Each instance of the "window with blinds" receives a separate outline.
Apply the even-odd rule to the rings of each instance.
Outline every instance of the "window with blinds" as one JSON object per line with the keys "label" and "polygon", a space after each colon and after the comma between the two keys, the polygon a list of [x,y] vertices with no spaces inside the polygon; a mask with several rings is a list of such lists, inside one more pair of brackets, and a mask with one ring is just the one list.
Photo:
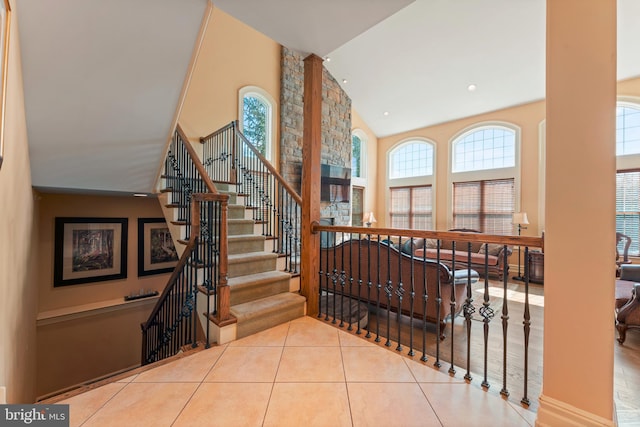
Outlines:
{"label": "window with blinds", "polygon": [[[640,256],[640,230],[640,170],[631,170],[629,171],[619,171],[616,175],[616,231],[625,234],[631,238],[631,245],[629,251],[629,255]],[[621,254],[624,248],[620,247],[619,250]]]}
{"label": "window with blinds", "polygon": [[466,182],[457,182],[453,184],[453,227],[474,229],[488,234],[507,235],[513,234],[513,214],[515,210],[515,185],[513,177],[508,179],[489,180]]}
{"label": "window with blinds", "polygon": [[432,186],[427,186],[397,187],[391,188],[391,208],[390,212],[391,226],[393,228],[428,230],[433,229],[432,220]]}

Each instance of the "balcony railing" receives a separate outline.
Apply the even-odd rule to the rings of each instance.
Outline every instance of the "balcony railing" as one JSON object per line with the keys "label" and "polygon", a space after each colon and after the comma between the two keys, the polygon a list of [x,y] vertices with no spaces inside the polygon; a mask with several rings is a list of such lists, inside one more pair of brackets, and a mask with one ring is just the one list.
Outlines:
{"label": "balcony railing", "polygon": [[[476,374],[481,377],[481,387],[488,388],[499,382],[501,396],[509,396],[513,387],[522,392],[521,405],[530,405],[528,383],[530,338],[532,327],[529,263],[531,249],[543,249],[543,238],[502,236],[463,232],[436,232],[393,229],[328,226],[313,225],[312,232],[325,234],[320,248],[319,291],[319,317],[359,334],[412,356],[421,353],[420,359],[426,363],[430,354],[434,356],[433,365],[439,368],[446,361],[450,375],[456,375],[459,369],[464,370],[464,379],[471,382]],[[524,256],[524,274],[515,281],[509,275],[509,261],[517,263],[518,252]],[[366,330],[360,326],[365,315],[369,316]],[[504,264],[501,270],[494,267],[499,263]],[[512,251],[515,245],[520,251]]]}

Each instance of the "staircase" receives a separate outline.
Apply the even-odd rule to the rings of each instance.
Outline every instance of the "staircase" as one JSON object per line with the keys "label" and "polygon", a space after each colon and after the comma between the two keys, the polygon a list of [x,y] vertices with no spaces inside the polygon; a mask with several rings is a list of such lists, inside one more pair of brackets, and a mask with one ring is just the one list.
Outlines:
{"label": "staircase", "polygon": [[[228,284],[230,288],[230,312],[237,319],[235,340],[269,328],[304,315],[306,299],[297,293],[299,289],[299,277],[283,271],[282,265],[272,247],[273,241],[262,236],[259,231],[260,225],[250,218],[252,209],[246,209],[243,203],[238,203],[238,199],[244,197],[228,190],[227,184],[215,184],[220,193],[229,195],[228,218]],[[183,251],[186,244],[186,224],[179,220],[177,211],[179,206],[169,200],[171,192],[167,188],[159,197],[161,203],[179,254]],[[206,299],[211,298],[202,288],[198,295],[197,307],[207,307]],[[211,320],[208,316],[198,315],[204,331]],[[215,339],[219,344],[220,336]]]}
{"label": "staircase", "polygon": [[[260,214],[255,214],[260,208],[254,207],[256,194],[239,194],[233,190],[238,185],[225,183],[213,183],[210,179],[192,175],[188,177],[180,176],[181,185],[176,185],[176,173],[166,170],[161,185],[159,199],[178,252],[182,256],[188,243],[190,227],[186,212],[192,194],[208,192],[207,187],[214,186],[213,192],[228,195],[227,218],[227,284],[229,288],[229,311],[233,320],[222,325],[215,323],[216,292],[207,289],[204,269],[211,268],[215,270],[215,266],[209,265],[198,266],[195,276],[198,286],[196,306],[197,315],[203,330],[209,338],[209,343],[216,342],[220,344],[244,337],[305,315],[306,299],[298,293],[300,286],[299,275],[285,271],[298,272],[297,265],[292,267],[292,256],[279,254],[277,239],[265,237],[264,211]],[[195,155],[189,148],[189,156],[182,155],[180,161]],[[185,186],[188,192],[185,197]]]}

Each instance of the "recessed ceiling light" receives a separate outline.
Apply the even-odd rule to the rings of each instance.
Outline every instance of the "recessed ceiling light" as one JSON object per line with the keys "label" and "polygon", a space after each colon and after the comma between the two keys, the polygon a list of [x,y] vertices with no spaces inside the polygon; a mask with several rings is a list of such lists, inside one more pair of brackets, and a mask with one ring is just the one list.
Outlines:
{"label": "recessed ceiling light", "polygon": [[347,79],[343,79],[342,82],[344,84],[348,83]]}
{"label": "recessed ceiling light", "polygon": [[331,61],[331,58],[328,56],[326,56],[325,59],[328,63],[329,62]]}
{"label": "recessed ceiling light", "polygon": [[387,111],[386,110],[383,114],[384,116],[388,116],[390,113]]}
{"label": "recessed ceiling light", "polygon": [[469,84],[467,88],[468,90],[468,91],[472,92],[476,90],[477,88],[478,87],[474,84],[470,84],[470,86]]}

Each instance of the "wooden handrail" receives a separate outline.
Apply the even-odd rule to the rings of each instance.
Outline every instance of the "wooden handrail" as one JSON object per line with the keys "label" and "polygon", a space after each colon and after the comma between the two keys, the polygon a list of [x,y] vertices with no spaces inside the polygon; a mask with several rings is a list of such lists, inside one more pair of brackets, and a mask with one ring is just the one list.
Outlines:
{"label": "wooden handrail", "polygon": [[[201,193],[197,193],[193,195],[193,200],[191,212],[191,221],[192,227],[190,236],[185,249],[181,257],[168,280],[167,285],[160,296],[154,308],[146,321],[141,326],[143,331],[149,329],[149,324],[156,315],[160,309],[164,300],[166,300],[167,296],[172,290],[172,286],[177,280],[193,251],[196,245],[196,239],[200,232],[200,205],[202,201],[219,201],[223,202],[228,201],[229,196],[225,194]],[[226,239],[220,244],[226,248],[227,244]],[[226,263],[221,263],[225,265],[224,277],[226,282]],[[226,227],[222,228],[226,231]]]}
{"label": "wooden handrail", "polygon": [[237,127],[237,120],[231,122],[225,126],[204,137],[201,137],[200,140],[201,143],[205,143],[208,139],[216,136],[226,131],[231,128],[236,127]]}
{"label": "wooden handrail", "polygon": [[179,135],[182,139],[184,145],[199,173],[206,185],[209,191],[214,194],[219,194],[216,188],[205,169],[197,154],[189,142],[179,124],[176,129]]}
{"label": "wooden handrail", "polygon": [[[280,174],[273,166],[241,132],[236,132],[245,143],[245,144],[262,163],[286,191],[291,195],[295,202],[301,205],[302,201],[301,197]],[[208,138],[215,136],[230,128],[237,129],[238,127],[238,121],[236,120],[206,137],[200,139],[201,143],[205,143]]]}
{"label": "wooden handrail", "polygon": [[544,248],[544,239],[541,237],[495,235],[480,233],[454,232],[448,231],[431,231],[389,228],[377,228],[321,225],[315,221],[312,225],[312,232],[317,233],[322,231],[366,234],[386,236],[396,236],[431,239],[448,240],[456,241],[489,243],[505,245],[525,246],[529,247]]}

